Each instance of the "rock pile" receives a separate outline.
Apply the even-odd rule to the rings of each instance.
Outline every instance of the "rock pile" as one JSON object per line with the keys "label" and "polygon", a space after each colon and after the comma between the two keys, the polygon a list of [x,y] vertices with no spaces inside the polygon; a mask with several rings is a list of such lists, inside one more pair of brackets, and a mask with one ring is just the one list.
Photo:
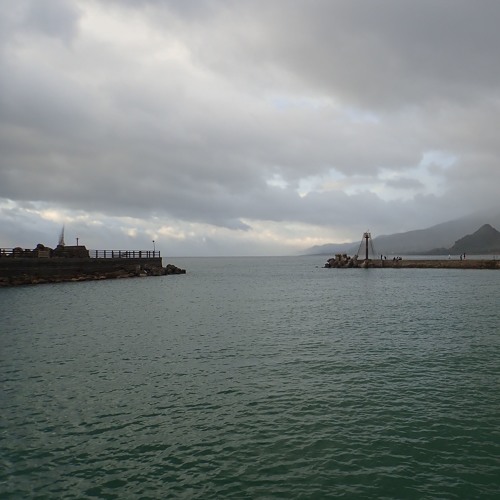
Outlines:
{"label": "rock pile", "polygon": [[346,268],[359,267],[359,263],[357,254],[351,257],[346,254],[336,254],[334,258],[328,259],[324,266],[326,268]]}
{"label": "rock pile", "polygon": [[164,274],[168,275],[175,274],[186,274],[186,270],[184,269],[179,268],[172,264],[167,264],[167,265],[164,269]]}
{"label": "rock pile", "polygon": [[179,268],[173,264],[169,264],[165,267],[148,264],[136,266],[135,270],[125,269],[118,269],[110,271],[90,272],[86,273],[82,271],[78,273],[68,274],[63,274],[41,275],[38,273],[29,274],[23,273],[15,276],[5,277],[0,276],[0,287],[36,284],[85,281],[111,279],[157,276],[163,276],[177,274],[186,274],[186,270]]}

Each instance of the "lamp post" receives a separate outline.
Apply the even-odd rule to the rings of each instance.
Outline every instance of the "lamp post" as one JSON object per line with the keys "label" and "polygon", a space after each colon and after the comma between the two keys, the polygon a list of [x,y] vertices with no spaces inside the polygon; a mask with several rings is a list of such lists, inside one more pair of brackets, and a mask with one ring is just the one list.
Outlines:
{"label": "lamp post", "polygon": [[154,254],[152,255],[155,255],[155,240],[152,240],[153,246],[153,250]]}

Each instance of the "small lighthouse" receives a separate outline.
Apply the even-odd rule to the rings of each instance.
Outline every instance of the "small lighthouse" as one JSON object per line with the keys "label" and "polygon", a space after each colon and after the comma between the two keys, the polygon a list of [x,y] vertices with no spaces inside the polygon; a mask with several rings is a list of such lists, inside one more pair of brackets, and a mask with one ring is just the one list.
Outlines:
{"label": "small lighthouse", "polygon": [[358,255],[361,255],[362,248],[364,247],[365,261],[371,260],[370,259],[370,254],[372,257],[372,259],[375,255],[375,253],[372,240],[371,234],[368,230],[362,234],[364,235],[363,236],[358,250]]}

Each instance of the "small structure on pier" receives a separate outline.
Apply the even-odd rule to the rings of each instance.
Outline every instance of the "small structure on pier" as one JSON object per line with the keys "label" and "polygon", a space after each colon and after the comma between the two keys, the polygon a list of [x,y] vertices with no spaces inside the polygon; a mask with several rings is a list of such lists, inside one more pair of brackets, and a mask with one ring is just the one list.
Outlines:
{"label": "small structure on pier", "polygon": [[65,247],[64,234],[65,226],[63,225],[59,238],[57,247]]}
{"label": "small structure on pier", "polygon": [[[336,254],[334,258],[329,258],[324,267],[329,268],[334,268],[371,267],[373,266],[372,259],[374,260],[376,256],[370,232],[368,231],[363,234],[363,236],[357,252],[352,258],[346,254]],[[362,254],[364,256],[364,260],[359,259]]]}
{"label": "small structure on pier", "polygon": [[363,235],[360,245],[358,249],[358,256],[360,256],[364,246],[364,251],[365,261],[376,258],[376,256],[370,231],[366,231]]}

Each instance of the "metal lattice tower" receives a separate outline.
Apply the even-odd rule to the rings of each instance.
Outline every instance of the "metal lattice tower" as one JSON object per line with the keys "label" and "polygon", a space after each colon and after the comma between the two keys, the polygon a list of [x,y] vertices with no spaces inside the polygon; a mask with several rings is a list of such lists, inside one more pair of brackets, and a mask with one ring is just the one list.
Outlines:
{"label": "metal lattice tower", "polygon": [[358,249],[358,255],[360,255],[361,250],[364,245],[365,251],[365,260],[369,260],[370,258],[370,248],[371,250],[371,254],[373,259],[375,256],[375,251],[373,245],[371,234],[368,230],[367,232],[363,233],[363,236],[360,245]]}
{"label": "metal lattice tower", "polygon": [[65,246],[64,237],[64,230],[65,228],[63,224],[63,226],[59,237],[58,246]]}

